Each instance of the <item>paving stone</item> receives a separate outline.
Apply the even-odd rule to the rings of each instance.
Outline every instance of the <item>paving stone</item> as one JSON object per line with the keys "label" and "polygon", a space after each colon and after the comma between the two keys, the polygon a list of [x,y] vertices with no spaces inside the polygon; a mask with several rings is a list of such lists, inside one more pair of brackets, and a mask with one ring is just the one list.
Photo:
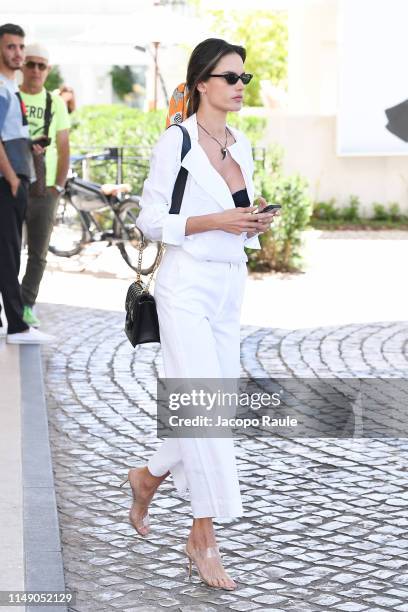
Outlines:
{"label": "paving stone", "polygon": [[408,589],[403,589],[405,590],[399,589],[391,589],[386,591],[386,594],[391,596],[393,595],[407,601],[408,603]]}
{"label": "paving stone", "polygon": [[368,580],[359,581],[357,586],[362,587],[371,590],[383,590],[385,586],[384,582],[381,582],[377,580],[373,579],[366,579]]}
{"label": "paving stone", "polygon": [[333,595],[321,595],[315,598],[311,597],[310,600],[311,602],[317,604],[321,606],[331,606],[340,601],[340,598],[336,597]]}
{"label": "paving stone", "polygon": [[235,603],[230,603],[229,606],[230,609],[235,610],[239,612],[248,612],[252,610],[258,609],[258,611],[261,607],[262,606],[256,604],[249,601],[243,601]]}
{"label": "paving stone", "polygon": [[342,584],[348,584],[348,583],[357,581],[359,577],[358,575],[347,573],[338,573],[340,574],[330,576],[330,580],[333,580]]}
{"label": "paving stone", "polygon": [[400,599],[395,598],[382,595],[381,596],[371,597],[367,598],[367,601],[372,602],[380,606],[382,606],[388,609],[392,609],[393,606],[399,605],[403,603]]}
{"label": "paving stone", "polygon": [[202,604],[198,605],[192,605],[188,607],[184,606],[183,606],[179,608],[180,612],[216,612],[216,608],[205,604]]}
{"label": "paving stone", "polygon": [[355,587],[342,589],[336,585],[337,589],[335,592],[343,598],[350,600],[354,602],[357,599],[363,599],[367,596],[371,595],[373,591],[369,589],[359,588]]}
{"label": "paving stone", "polygon": [[318,577],[310,576],[306,576],[296,575],[298,576],[286,577],[284,578],[285,582],[288,582],[297,585],[304,586],[310,584],[319,579]]}
{"label": "paving stone", "polygon": [[261,604],[278,604],[285,601],[286,599],[287,598],[275,595],[264,595],[254,598],[254,601]]}
{"label": "paving stone", "polygon": [[369,609],[366,605],[357,603],[355,602],[347,602],[345,603],[339,604],[335,606],[335,609],[341,610],[341,612],[362,612]]}
{"label": "paving stone", "polygon": [[[151,507],[151,533],[145,540],[137,535],[127,520],[132,491],[119,489],[119,484],[130,466],[143,465],[160,442],[156,439],[155,406],[156,378],[162,367],[159,345],[143,345],[133,350],[122,333],[123,313],[42,304],[39,313],[59,340],[55,347],[45,347],[43,352],[52,453],[66,582],[78,595],[76,612],[102,612],[106,610],[156,612],[161,609],[188,612],[210,612],[263,610],[305,612],[377,612],[387,610],[406,611],[408,525],[407,462],[408,441],[402,438],[344,439],[305,438],[287,439],[247,435],[235,441],[245,513],[240,519],[215,522],[228,571],[238,582],[238,590],[229,593],[207,587],[195,573],[191,581],[186,574],[187,562],[181,550],[189,531],[191,515],[188,499],[177,495],[170,480],[163,483]],[[396,361],[407,361],[408,323],[383,322],[301,330],[242,328],[242,372],[254,376],[291,376],[354,377],[394,375]]]}

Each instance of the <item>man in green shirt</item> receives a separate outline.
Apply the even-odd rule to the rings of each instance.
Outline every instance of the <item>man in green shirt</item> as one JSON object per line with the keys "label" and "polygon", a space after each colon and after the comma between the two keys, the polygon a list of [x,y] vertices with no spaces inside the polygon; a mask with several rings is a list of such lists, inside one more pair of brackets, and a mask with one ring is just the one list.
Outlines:
{"label": "man in green shirt", "polygon": [[[51,141],[45,152],[46,180],[46,189],[44,195],[30,195],[26,215],[28,254],[27,267],[22,283],[22,295],[24,306],[24,319],[27,324],[38,327],[40,322],[32,310],[38,294],[40,284],[45,268],[49,242],[52,231],[59,196],[63,193],[69,167],[69,117],[64,101],[57,95],[49,93],[51,102],[48,135]],[[46,120],[47,94],[44,84],[50,70],[48,50],[42,44],[26,45],[26,58],[22,69],[24,81],[19,89],[26,108],[31,139],[35,139],[46,135]]]}

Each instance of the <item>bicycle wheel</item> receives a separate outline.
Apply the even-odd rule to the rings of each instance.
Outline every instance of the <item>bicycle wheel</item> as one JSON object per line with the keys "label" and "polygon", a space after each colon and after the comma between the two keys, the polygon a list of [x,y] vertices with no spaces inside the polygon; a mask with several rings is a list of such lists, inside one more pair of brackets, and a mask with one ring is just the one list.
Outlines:
{"label": "bicycle wheel", "polygon": [[[136,271],[138,262],[138,256],[142,238],[142,233],[136,226],[136,220],[139,212],[138,203],[139,199],[135,197],[128,199],[121,207],[118,214],[122,222],[115,218],[114,223],[114,235],[123,238],[123,242],[118,242],[117,246],[124,260],[132,269]],[[144,275],[149,274],[153,269],[159,251],[160,243],[151,241],[145,240],[145,247],[143,251],[143,255],[141,273]]]}
{"label": "bicycle wheel", "polygon": [[69,195],[65,195],[60,197],[57,209],[55,222],[49,245],[49,251],[55,255],[63,257],[70,257],[79,253],[82,249],[86,241],[87,233],[87,227],[86,222],[82,214],[71,201]]}

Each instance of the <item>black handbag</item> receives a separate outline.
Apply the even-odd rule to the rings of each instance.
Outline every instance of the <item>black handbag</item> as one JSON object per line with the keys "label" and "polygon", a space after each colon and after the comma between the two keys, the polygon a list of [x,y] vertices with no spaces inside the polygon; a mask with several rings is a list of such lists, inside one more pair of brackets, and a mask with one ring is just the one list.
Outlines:
{"label": "black handbag", "polygon": [[[150,282],[155,271],[161,259],[162,247],[161,245],[155,266],[146,285],[140,280],[140,273],[141,263],[138,265],[137,274],[137,279],[129,286],[126,297],[125,304],[126,315],[125,330],[127,336],[133,347],[139,344],[151,342],[160,342],[159,324],[155,300],[153,296],[149,291]],[[138,252],[142,254],[143,245]],[[141,255],[139,255],[139,261],[141,262]]]}
{"label": "black handbag", "polygon": [[[160,263],[165,244],[161,243],[159,251],[154,267],[146,284],[141,281],[141,273],[143,249],[145,244],[143,239],[139,252],[136,280],[129,286],[126,297],[125,304],[126,315],[125,326],[125,332],[133,347],[139,344],[151,342],[160,342],[160,337],[159,324],[156,305],[154,297],[149,291],[150,284],[156,270]],[[169,214],[179,214],[184,193],[188,172],[185,167],[181,167],[174,186]],[[178,124],[174,124],[182,130],[183,136],[183,140],[181,154],[182,161],[191,147],[191,142],[189,134],[185,127]]]}

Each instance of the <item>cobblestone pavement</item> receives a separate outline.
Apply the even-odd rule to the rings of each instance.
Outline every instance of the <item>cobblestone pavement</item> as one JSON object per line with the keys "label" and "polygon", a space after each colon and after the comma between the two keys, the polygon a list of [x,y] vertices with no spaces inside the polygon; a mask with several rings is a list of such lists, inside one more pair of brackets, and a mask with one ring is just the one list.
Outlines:
{"label": "cobblestone pavement", "polygon": [[[164,483],[152,505],[152,529],[148,539],[139,538],[127,522],[131,493],[118,487],[129,466],[143,465],[156,446],[153,396],[157,374],[162,373],[158,345],[146,345],[133,351],[122,331],[123,314],[43,304],[38,311],[60,342],[44,352],[51,440],[67,587],[79,593],[74,610],[98,612],[110,610],[148,612],[163,610],[198,612],[223,610],[373,612],[387,610],[408,612],[408,439],[379,440],[246,438],[236,443],[245,514],[243,519],[216,523],[227,569],[240,584],[235,592],[216,591],[202,584],[196,574],[190,581],[187,576],[187,563],[180,550],[190,527],[189,504],[175,494],[171,481]],[[257,377],[280,376],[384,376],[396,370],[407,373],[408,324],[382,322],[376,323],[296,330],[268,329],[245,326],[242,331],[242,373]]]}

